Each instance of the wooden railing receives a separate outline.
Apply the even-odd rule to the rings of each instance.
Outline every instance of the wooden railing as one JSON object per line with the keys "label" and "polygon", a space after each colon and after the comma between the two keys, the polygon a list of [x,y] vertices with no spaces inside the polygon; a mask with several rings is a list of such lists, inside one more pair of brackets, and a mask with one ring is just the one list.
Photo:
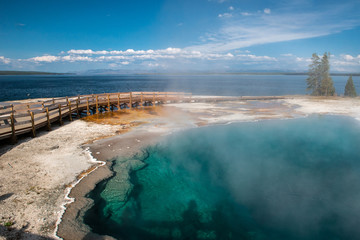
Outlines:
{"label": "wooden railing", "polygon": [[162,103],[180,101],[191,101],[191,94],[179,92],[128,92],[126,93],[110,93],[87,95],[82,95],[70,97],[55,98],[40,102],[27,102],[19,104],[12,104],[0,106],[0,140],[4,139],[8,139],[14,144],[17,140],[17,136],[30,132],[35,138],[37,129],[45,127],[50,131],[52,122],[58,122],[62,126],[63,120],[67,116],[71,122],[74,117],[79,118],[83,116],[94,114],[105,111],[114,111],[126,108],[130,109],[141,106],[154,106]]}

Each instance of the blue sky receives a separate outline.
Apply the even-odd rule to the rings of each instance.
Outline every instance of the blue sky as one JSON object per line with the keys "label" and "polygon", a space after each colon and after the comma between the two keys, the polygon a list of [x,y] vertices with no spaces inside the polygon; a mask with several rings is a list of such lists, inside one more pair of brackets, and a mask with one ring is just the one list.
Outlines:
{"label": "blue sky", "polygon": [[191,72],[196,71],[209,72],[274,71],[306,71],[312,53],[332,52],[331,67],[333,72],[360,72],[360,1],[356,0],[333,1],[289,0],[258,1],[254,0],[161,0],[81,1],[56,0],[38,1],[0,0],[0,70],[33,70],[63,72],[80,72],[97,69],[112,69],[121,72]]}

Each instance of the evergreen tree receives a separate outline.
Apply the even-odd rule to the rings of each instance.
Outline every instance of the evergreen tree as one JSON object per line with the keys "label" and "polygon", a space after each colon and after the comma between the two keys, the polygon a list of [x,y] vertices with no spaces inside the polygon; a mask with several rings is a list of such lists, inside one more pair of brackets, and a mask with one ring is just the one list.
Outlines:
{"label": "evergreen tree", "polygon": [[307,90],[313,92],[310,94],[317,96],[333,96],[335,93],[335,88],[334,88],[332,79],[329,72],[330,70],[330,66],[329,61],[330,53],[324,53],[323,57],[320,60],[320,58],[315,52],[312,56],[312,62],[309,66],[309,69],[308,78],[306,79],[307,83]]}
{"label": "evergreen tree", "polygon": [[347,83],[346,83],[344,96],[355,97],[357,96],[356,90],[352,79],[352,76],[349,76]]}
{"label": "evergreen tree", "polygon": [[319,89],[321,81],[319,80],[321,79],[320,72],[321,62],[319,56],[315,53],[313,53],[311,58],[312,62],[309,66],[309,69],[308,78],[306,79],[307,83],[307,91],[312,91],[311,95],[319,95]]}
{"label": "evergreen tree", "polygon": [[320,90],[319,88],[320,94],[318,95],[325,96],[333,96],[335,93],[335,88],[334,88],[332,79],[330,76],[329,69],[330,71],[329,57],[330,59],[330,53],[324,53],[324,54],[321,60],[320,69],[320,75],[321,79],[320,86]]}

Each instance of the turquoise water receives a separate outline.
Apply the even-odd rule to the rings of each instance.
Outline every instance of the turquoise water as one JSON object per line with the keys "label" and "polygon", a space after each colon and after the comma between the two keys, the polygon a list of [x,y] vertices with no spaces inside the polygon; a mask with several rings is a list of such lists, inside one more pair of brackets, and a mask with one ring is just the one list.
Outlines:
{"label": "turquoise water", "polygon": [[117,159],[112,167],[116,175],[109,179],[100,183],[89,196],[95,200],[95,206],[87,212],[84,220],[96,233],[110,235],[118,239],[360,239],[360,207],[360,123],[350,118],[329,116],[323,117],[314,116],[302,119],[265,121],[198,128],[169,136],[162,142],[147,149],[141,154],[131,159]]}

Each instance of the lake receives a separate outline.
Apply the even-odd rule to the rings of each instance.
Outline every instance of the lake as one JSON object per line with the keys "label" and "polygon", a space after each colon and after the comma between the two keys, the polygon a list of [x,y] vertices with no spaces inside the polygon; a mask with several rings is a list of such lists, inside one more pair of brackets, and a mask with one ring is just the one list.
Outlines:
{"label": "lake", "polygon": [[[118,92],[141,91],[172,91],[189,92],[195,95],[241,96],[291,95],[296,94],[306,94],[306,80],[307,76],[291,75],[232,75],[127,75],[105,76],[54,75],[48,76],[0,76],[0,101],[17,100],[32,98],[46,98],[72,96],[90,94]],[[337,94],[343,94],[345,85],[348,77],[344,76],[333,76],[334,84]],[[360,91],[360,77],[353,77],[354,83],[359,93]]]}

